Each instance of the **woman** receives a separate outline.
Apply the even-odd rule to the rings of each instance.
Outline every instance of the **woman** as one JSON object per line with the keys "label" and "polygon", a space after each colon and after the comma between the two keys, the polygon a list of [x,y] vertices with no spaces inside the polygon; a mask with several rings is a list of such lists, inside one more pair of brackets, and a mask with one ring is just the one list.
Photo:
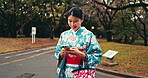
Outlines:
{"label": "woman", "polygon": [[[68,12],[68,25],[69,25],[71,29],[66,31],[62,33],[58,42],[56,48],[55,56],[58,62],[58,64],[57,73],[59,78],[74,78],[74,74],[71,72],[74,70],[80,69],[83,65],[85,67],[87,64],[87,67],[95,69],[97,65],[101,60],[102,56],[102,51],[99,44],[98,43],[93,33],[85,28],[86,27],[81,27],[82,22],[84,21],[83,14],[81,9],[77,7],[72,7]],[[64,48],[61,46],[66,45],[70,47],[68,48]],[[95,75],[95,73],[92,74]],[[84,63],[85,61],[85,65]]]}

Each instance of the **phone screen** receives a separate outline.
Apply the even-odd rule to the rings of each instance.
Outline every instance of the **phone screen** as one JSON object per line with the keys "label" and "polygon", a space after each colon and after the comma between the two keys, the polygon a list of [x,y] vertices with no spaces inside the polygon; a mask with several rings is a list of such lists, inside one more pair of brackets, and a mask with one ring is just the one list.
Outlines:
{"label": "phone screen", "polygon": [[64,48],[69,49],[70,47],[66,45],[63,45],[62,48]]}

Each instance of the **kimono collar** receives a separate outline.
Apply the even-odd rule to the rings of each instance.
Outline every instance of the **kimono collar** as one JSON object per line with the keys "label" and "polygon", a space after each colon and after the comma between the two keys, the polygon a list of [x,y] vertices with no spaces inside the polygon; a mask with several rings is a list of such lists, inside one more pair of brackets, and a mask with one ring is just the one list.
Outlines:
{"label": "kimono collar", "polygon": [[83,31],[81,30],[87,29],[84,27],[79,28],[77,31],[75,31],[71,29],[72,33],[76,35],[81,34],[79,33]]}

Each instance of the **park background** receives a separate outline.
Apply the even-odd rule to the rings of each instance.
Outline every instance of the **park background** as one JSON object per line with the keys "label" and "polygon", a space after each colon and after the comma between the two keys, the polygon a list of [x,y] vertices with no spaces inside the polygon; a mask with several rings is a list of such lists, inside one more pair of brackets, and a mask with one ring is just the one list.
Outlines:
{"label": "park background", "polygon": [[[148,49],[147,45],[148,37],[148,24],[147,26],[148,21],[147,17],[148,3],[146,0],[0,0],[0,45],[1,53],[26,50],[32,49],[40,47],[44,47],[48,46],[55,45],[61,33],[62,32],[68,29],[66,14],[68,10],[72,7],[76,6],[81,7],[84,13],[84,19],[83,26],[84,26],[95,34],[103,50],[103,53],[111,49],[119,52],[115,58],[119,65],[110,67],[111,66],[104,66],[100,64],[99,66],[106,69],[110,69],[115,71],[129,73],[136,75],[148,76],[148,55]],[[32,27],[36,27],[36,43],[34,44],[31,43],[31,35]],[[106,59],[103,58],[102,62]]]}

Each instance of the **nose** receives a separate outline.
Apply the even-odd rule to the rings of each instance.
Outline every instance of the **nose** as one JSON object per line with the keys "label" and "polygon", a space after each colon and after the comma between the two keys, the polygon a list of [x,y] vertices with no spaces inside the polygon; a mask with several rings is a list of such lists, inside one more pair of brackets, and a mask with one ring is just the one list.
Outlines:
{"label": "nose", "polygon": [[71,22],[71,25],[74,26],[75,24],[75,22]]}

